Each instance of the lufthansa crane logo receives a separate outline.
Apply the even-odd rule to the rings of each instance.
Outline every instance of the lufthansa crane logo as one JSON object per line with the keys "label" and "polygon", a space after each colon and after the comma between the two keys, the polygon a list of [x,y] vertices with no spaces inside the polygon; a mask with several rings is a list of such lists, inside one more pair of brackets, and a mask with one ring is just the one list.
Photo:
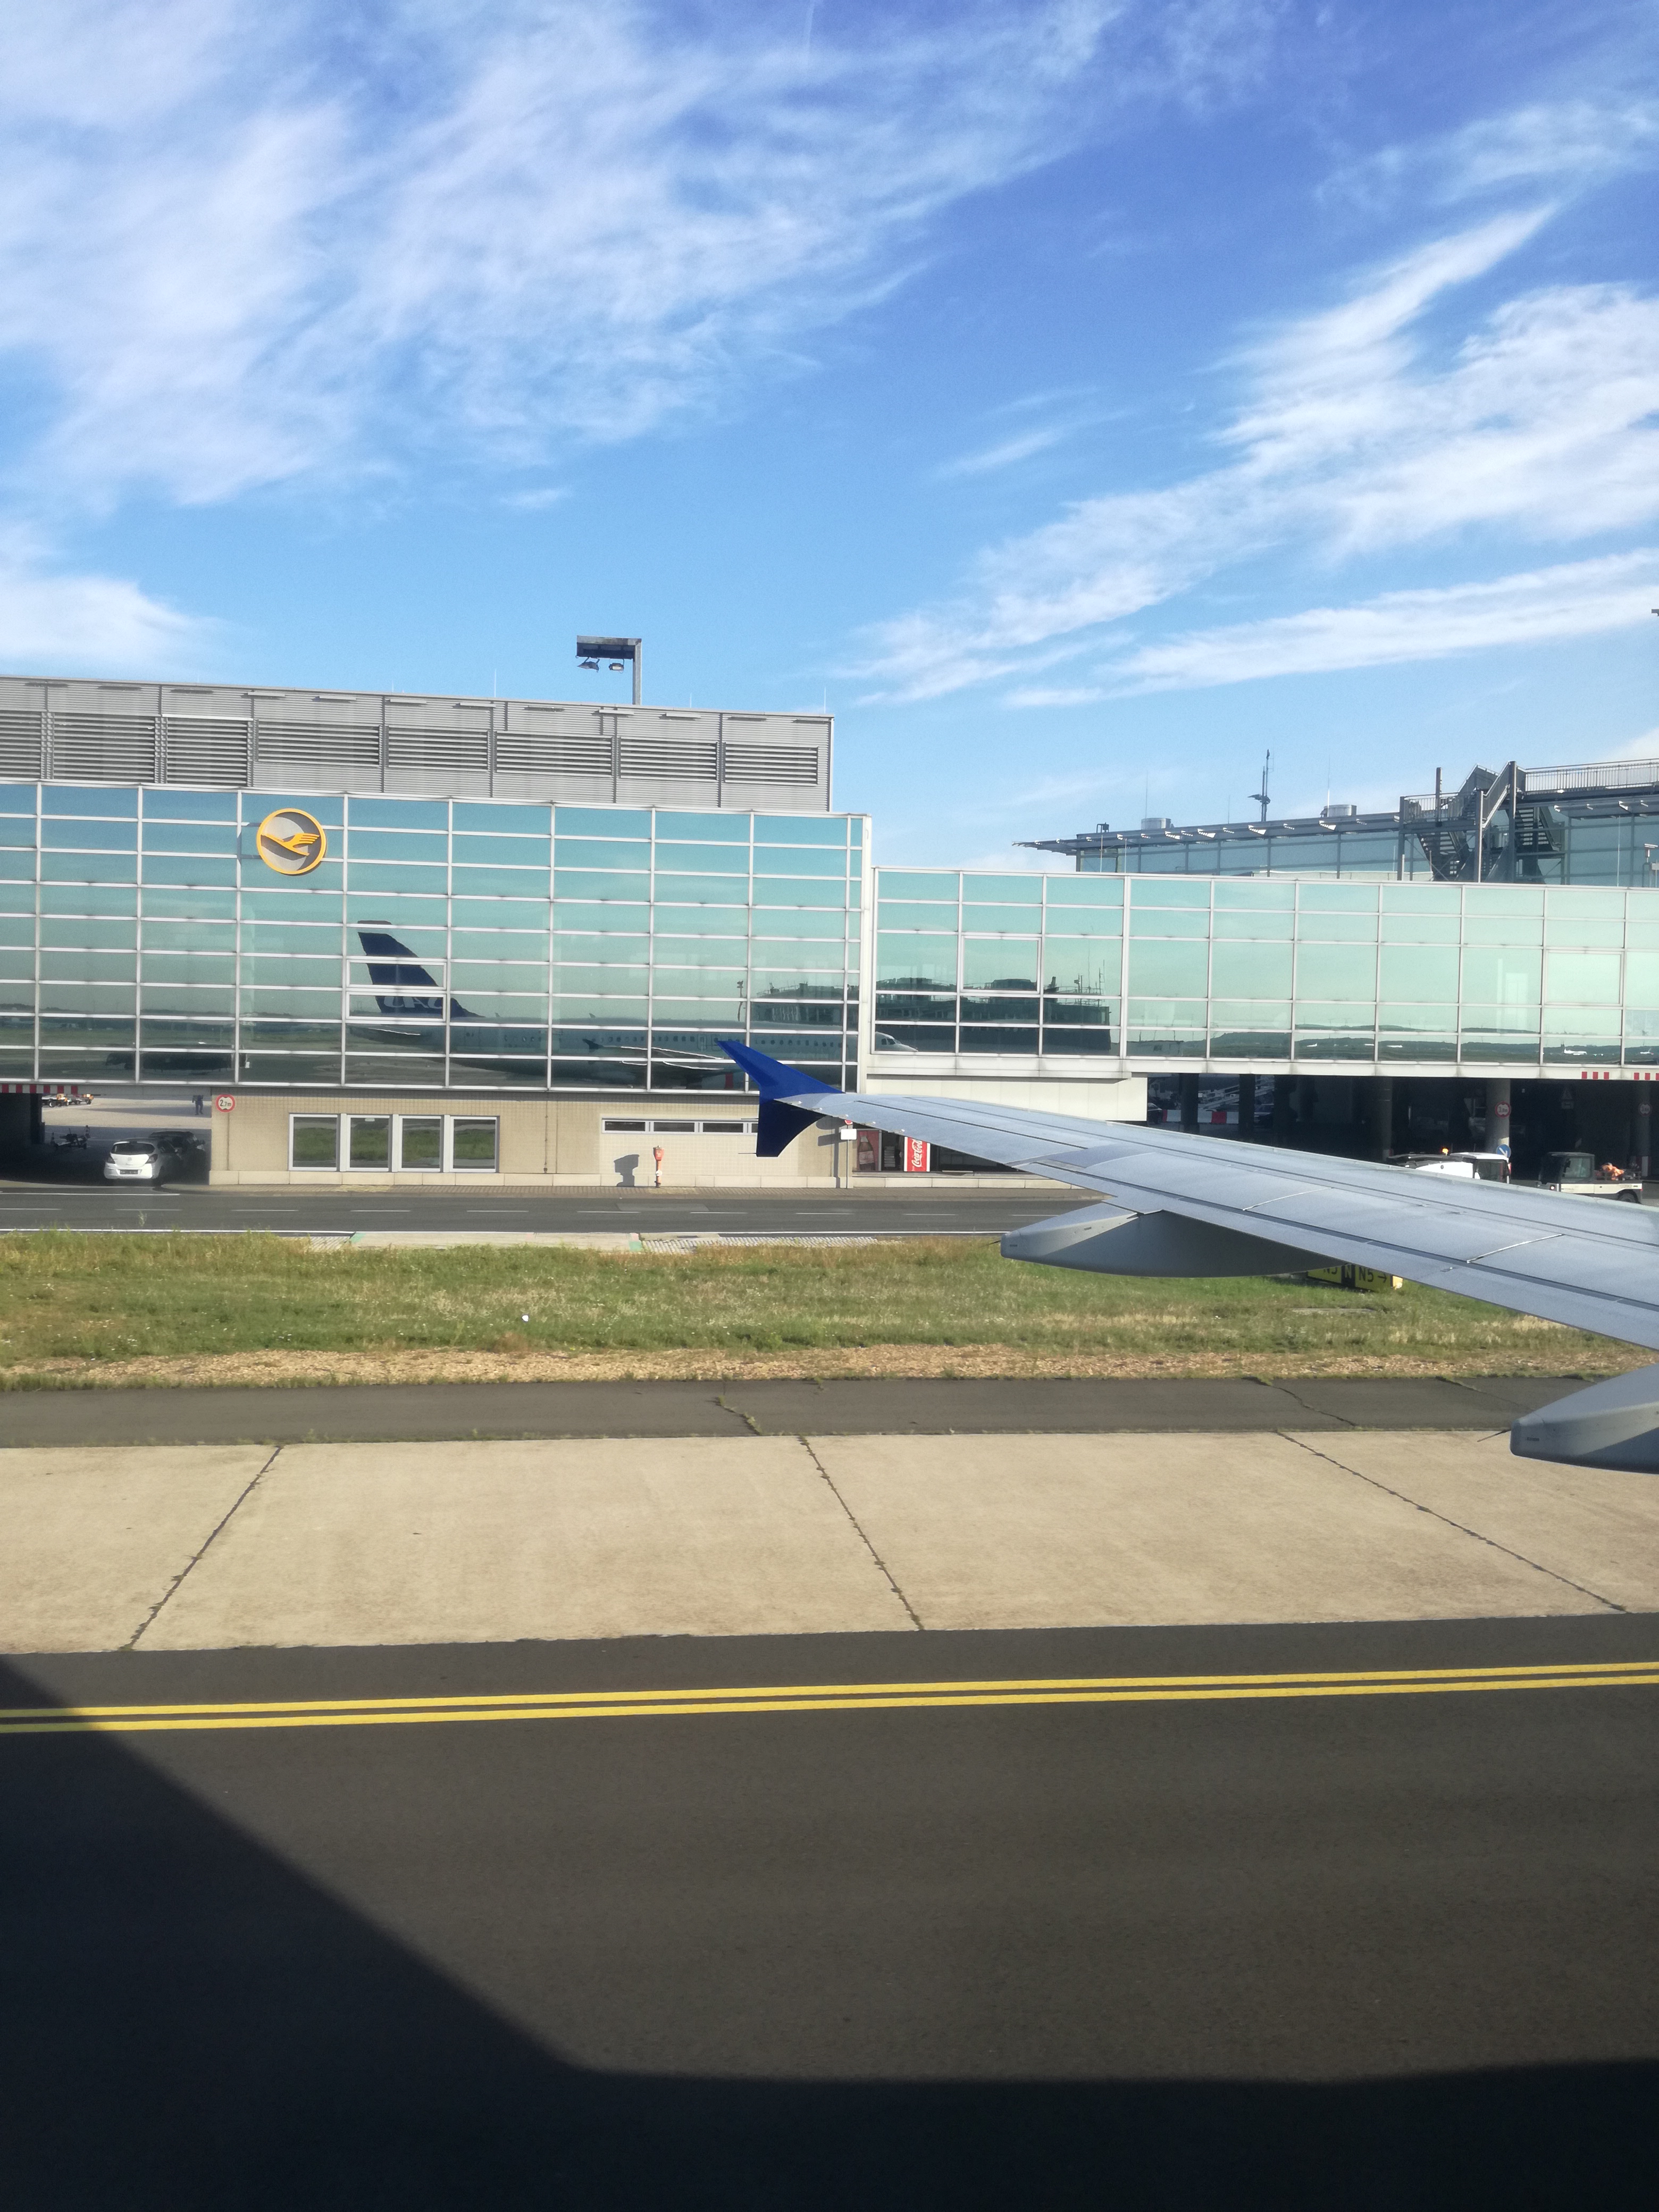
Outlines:
{"label": "lufthansa crane logo", "polygon": [[267,816],[256,830],[256,850],[266,866],[283,875],[297,876],[311,872],[322,861],[326,851],[325,831],[313,816],[296,809],[282,809]]}

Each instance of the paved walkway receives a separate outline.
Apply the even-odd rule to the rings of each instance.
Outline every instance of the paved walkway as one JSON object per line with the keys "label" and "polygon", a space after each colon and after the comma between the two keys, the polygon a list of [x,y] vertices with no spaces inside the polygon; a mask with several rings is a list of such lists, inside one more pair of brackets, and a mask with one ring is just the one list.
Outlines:
{"label": "paved walkway", "polygon": [[0,1450],[0,1648],[13,1652],[191,1650],[1191,1623],[1435,1620],[1659,1610],[1659,1485],[1648,1477],[1559,1469],[1513,1460],[1502,1434],[1314,1430],[1291,1432],[1011,1436],[819,1435],[39,1449]]}

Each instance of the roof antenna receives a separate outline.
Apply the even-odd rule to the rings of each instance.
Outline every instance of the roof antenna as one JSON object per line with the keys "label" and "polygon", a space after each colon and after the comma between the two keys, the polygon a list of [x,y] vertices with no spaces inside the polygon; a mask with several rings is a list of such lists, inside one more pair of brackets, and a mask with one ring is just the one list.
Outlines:
{"label": "roof antenna", "polygon": [[1268,783],[1272,757],[1270,750],[1265,755],[1261,787],[1258,791],[1250,794],[1251,799],[1257,804],[1261,811],[1261,822],[1265,824],[1267,819],[1270,802]]}

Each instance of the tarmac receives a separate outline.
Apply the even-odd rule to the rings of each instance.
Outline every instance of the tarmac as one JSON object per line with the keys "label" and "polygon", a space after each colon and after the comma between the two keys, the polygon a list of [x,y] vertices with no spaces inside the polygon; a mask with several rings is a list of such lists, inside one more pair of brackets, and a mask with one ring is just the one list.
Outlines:
{"label": "tarmac", "polygon": [[1513,1458],[1501,1431],[1363,1429],[1321,1426],[1055,1433],[783,1433],[289,1443],[24,1446],[0,1451],[0,1648],[15,1654],[457,1644],[609,1638],[775,1637],[1161,1626],[1593,1616],[1659,1610],[1659,1485],[1644,1476],[1554,1468]]}

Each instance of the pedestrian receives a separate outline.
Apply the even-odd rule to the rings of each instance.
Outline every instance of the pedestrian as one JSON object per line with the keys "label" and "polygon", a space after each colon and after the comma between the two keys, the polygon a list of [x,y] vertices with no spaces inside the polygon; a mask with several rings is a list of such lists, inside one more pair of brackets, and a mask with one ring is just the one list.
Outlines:
{"label": "pedestrian", "polygon": [[664,1156],[663,1147],[658,1146],[653,1148],[654,1176],[654,1187],[661,1188]]}
{"label": "pedestrian", "polygon": [[195,1094],[193,1103],[194,1114],[197,1118],[200,1118],[203,1115],[204,1110],[204,1094]]}

